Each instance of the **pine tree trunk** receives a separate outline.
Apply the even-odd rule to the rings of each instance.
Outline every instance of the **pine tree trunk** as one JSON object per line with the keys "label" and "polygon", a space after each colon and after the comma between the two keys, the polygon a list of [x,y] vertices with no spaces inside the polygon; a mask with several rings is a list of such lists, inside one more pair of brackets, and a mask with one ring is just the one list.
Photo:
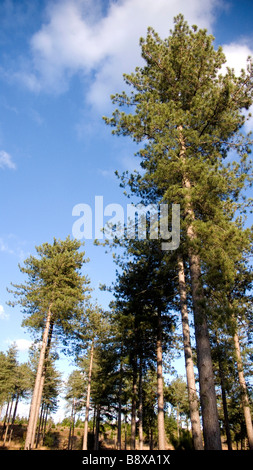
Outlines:
{"label": "pine tree trunk", "polygon": [[29,419],[25,444],[25,450],[30,450],[33,448],[38,417],[39,413],[40,403],[42,394],[42,390],[44,382],[43,379],[43,375],[44,365],[47,347],[50,328],[51,320],[51,311],[52,305],[50,305],[47,316],[46,323],[43,335],[42,344],[40,354],[39,361],[33,394],[30,410],[30,414]]}
{"label": "pine tree trunk", "polygon": [[11,416],[13,404],[14,402],[14,398],[12,395],[12,397],[9,413],[7,419],[7,423],[5,433],[3,446],[4,444],[4,447],[7,439],[10,423]]}
{"label": "pine tree trunk", "polygon": [[211,354],[211,349],[206,318],[203,306],[203,295],[200,280],[200,261],[198,255],[195,255],[190,248],[189,254],[192,288],[192,293],[194,316],[197,359],[197,363],[199,375],[200,395],[200,399],[202,414],[204,441],[206,450],[222,450],[221,442],[215,386]]}
{"label": "pine tree trunk", "polygon": [[83,450],[87,450],[88,436],[88,425],[89,413],[90,401],[91,385],[92,369],[93,365],[94,345],[94,339],[92,342],[90,354],[90,361],[89,366],[88,383],[87,390],[86,405],[85,420],[84,427],[83,446]]}
{"label": "pine tree trunk", "polygon": [[152,426],[150,429],[150,439],[149,444],[150,450],[151,452],[154,448],[153,432]]}
{"label": "pine tree trunk", "polygon": [[117,446],[116,446],[118,450],[121,450],[121,418],[122,400],[122,371],[123,373],[122,366],[122,361],[120,364],[120,378],[119,389],[118,398],[119,402],[118,411],[118,418],[117,437]]}
{"label": "pine tree trunk", "polygon": [[[193,245],[197,237],[193,225],[195,218],[190,195],[191,183],[185,173],[182,182],[183,186],[187,191],[185,197],[186,206],[185,207],[185,217],[188,223],[187,230],[187,237],[189,241],[188,255],[190,270],[195,329],[195,333],[197,356],[197,363],[199,375],[200,395],[200,400],[202,413],[204,441],[206,450],[222,450],[221,442],[214,377],[211,354],[211,349],[205,312],[203,290],[201,282],[201,265],[199,256],[195,251]],[[186,148],[182,132],[184,128],[178,127],[179,134],[180,152],[179,157],[185,165],[186,155]]]}
{"label": "pine tree trunk", "polygon": [[10,425],[10,430],[9,445],[10,443],[12,438],[13,428],[16,417],[17,410],[19,399],[19,393],[17,393],[16,399],[15,406],[12,418],[11,427]]}
{"label": "pine tree trunk", "polygon": [[139,375],[139,406],[138,410],[139,420],[139,450],[143,450],[143,408],[142,389],[142,380],[143,376],[142,359],[142,352],[141,350],[140,356]]}
{"label": "pine tree trunk", "polygon": [[228,450],[232,450],[232,442],[229,424],[229,420],[228,413],[227,405],[226,392],[224,380],[224,374],[221,361],[219,358],[219,374],[221,386],[222,398],[223,407],[224,421],[227,439]]}
{"label": "pine tree trunk", "polygon": [[36,410],[35,415],[36,413],[37,418],[34,424],[33,432],[32,437],[32,441],[34,444],[35,440],[36,430],[37,426],[37,422],[39,415],[43,393],[43,392],[45,381],[47,366],[47,362],[49,355],[51,344],[53,329],[53,323],[50,319],[50,322],[48,336],[47,343],[44,357],[44,361],[43,366],[41,378],[38,391],[36,405]]}
{"label": "pine tree trunk", "polygon": [[187,385],[190,413],[194,450],[203,450],[203,445],[200,421],[198,400],[197,396],[192,353],[190,335],[189,321],[188,316],[187,299],[185,277],[183,258],[178,254],[177,258],[179,283],[180,303],[181,315],[182,321],[183,339],[185,362]]}
{"label": "pine tree trunk", "polygon": [[71,415],[69,431],[68,444],[68,450],[71,450],[72,436],[73,423],[74,407],[74,399],[72,404],[71,411]]}
{"label": "pine tree trunk", "polygon": [[49,412],[49,406],[47,406],[45,411],[43,419],[42,434],[42,444],[44,444],[45,437],[46,431],[47,423]]}
{"label": "pine tree trunk", "polygon": [[134,358],[133,373],[132,396],[132,400],[131,421],[131,435],[130,448],[131,450],[135,450],[136,446],[136,411],[137,405],[136,401],[137,395],[137,366],[136,361],[137,363],[136,357]]}
{"label": "pine tree trunk", "polygon": [[76,405],[75,400],[74,398],[73,409],[73,421],[72,428],[71,445],[70,450],[74,449],[73,448],[74,438],[75,429],[75,425],[76,409]]}
{"label": "pine tree trunk", "polygon": [[234,336],[234,342],[235,350],[237,365],[241,394],[242,403],[244,415],[246,427],[249,446],[250,450],[253,450],[253,429],[250,408],[247,387],[244,375],[243,369],[243,365],[241,356],[239,339],[237,331],[235,331]]}
{"label": "pine tree trunk", "polygon": [[99,440],[100,422],[100,404],[98,404],[97,407],[96,424],[95,438],[94,445],[94,450],[99,450]]}
{"label": "pine tree trunk", "polygon": [[7,405],[5,415],[3,424],[1,434],[1,439],[3,439],[4,433],[5,431],[7,418],[9,410],[10,402],[9,400],[7,403]]}
{"label": "pine tree trunk", "polygon": [[40,415],[39,423],[36,436],[35,444],[35,448],[38,448],[39,443],[40,439],[41,432],[43,420],[45,405],[44,400],[42,403]]}
{"label": "pine tree trunk", "polygon": [[164,417],[164,403],[163,386],[162,351],[162,333],[161,316],[161,312],[158,308],[157,329],[157,389],[158,411],[158,450],[165,450],[166,446],[165,430]]}

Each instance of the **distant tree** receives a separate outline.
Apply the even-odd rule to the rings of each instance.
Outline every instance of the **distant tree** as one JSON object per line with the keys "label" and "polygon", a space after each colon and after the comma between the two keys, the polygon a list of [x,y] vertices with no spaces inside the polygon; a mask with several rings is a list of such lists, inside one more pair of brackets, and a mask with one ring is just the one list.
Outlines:
{"label": "distant tree", "polygon": [[43,334],[39,360],[30,413],[25,445],[25,449],[33,449],[35,433],[45,378],[45,362],[49,354],[53,330],[56,329],[59,336],[71,338],[71,334],[73,330],[73,324],[82,313],[82,306],[88,286],[88,279],[80,273],[85,260],[83,252],[78,251],[81,246],[80,242],[76,240],[71,241],[69,237],[65,241],[55,239],[52,245],[46,243],[36,248],[38,257],[31,256],[24,262],[24,266],[19,268],[28,278],[26,284],[14,285],[15,290],[10,291],[16,300],[11,305],[20,304],[28,317],[23,321],[23,325],[37,331],[43,329]]}
{"label": "distant tree", "polygon": [[7,440],[11,441],[13,431],[13,427],[16,417],[19,400],[23,398],[27,398],[31,388],[31,381],[32,371],[28,364],[25,363],[20,365],[17,360],[17,347],[15,343],[9,347],[5,355],[2,351],[0,354],[0,390],[1,404],[5,403],[7,404],[5,417],[2,432],[1,434],[5,444]]}
{"label": "distant tree", "polygon": [[68,450],[71,450],[73,445],[73,440],[75,425],[75,418],[76,412],[80,410],[83,406],[84,398],[84,380],[83,373],[79,370],[74,370],[69,376],[68,380],[65,387],[66,389],[66,393],[65,398],[67,402],[71,404],[71,416],[69,426]]}

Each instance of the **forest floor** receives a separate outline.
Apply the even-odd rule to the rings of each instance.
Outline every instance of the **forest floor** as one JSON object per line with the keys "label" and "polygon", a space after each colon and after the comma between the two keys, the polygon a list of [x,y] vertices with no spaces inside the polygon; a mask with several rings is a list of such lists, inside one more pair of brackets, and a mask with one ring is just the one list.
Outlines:
{"label": "forest floor", "polygon": [[[44,442],[44,446],[40,444],[37,448],[39,450],[68,450],[69,440],[69,428],[59,425],[55,425],[47,430]],[[26,425],[17,424],[13,426],[13,430],[11,442],[10,443],[8,438],[5,443],[0,439],[0,450],[21,450],[24,448],[26,429]],[[116,438],[108,433],[102,434],[101,432],[99,444],[101,449],[114,450],[116,449]],[[74,436],[72,440],[72,450],[82,450],[82,444],[83,428],[75,428]],[[168,444],[167,450],[174,450],[173,444]],[[223,450],[227,450],[227,445],[223,440],[222,445]],[[147,442],[143,447],[143,450],[149,450],[149,446]],[[124,438],[122,444],[122,449],[125,449],[125,445]],[[126,449],[130,451],[130,446],[127,444]],[[92,438],[91,433],[88,437]],[[90,449],[94,448],[91,444]],[[156,450],[155,446],[153,450]],[[0,424],[2,429],[1,423]]]}
{"label": "forest floor", "polygon": [[[69,438],[69,428],[59,425],[48,429],[46,433],[44,444],[37,447],[38,450],[68,450]],[[16,425],[13,426],[13,430],[11,442],[7,439],[4,445],[4,440],[0,440],[0,450],[21,450],[24,448],[26,429],[26,425]],[[105,433],[100,435],[99,445],[101,449],[116,449],[116,439]],[[72,450],[82,450],[82,444],[83,428],[76,428],[72,440]],[[149,450],[149,445],[144,445],[144,450]],[[123,439],[122,445],[122,449],[125,449],[125,443]],[[173,447],[171,446],[167,448],[173,449]],[[128,445],[127,450],[131,448]],[[91,434],[89,437],[92,438]],[[1,422],[0,424],[2,429]]]}

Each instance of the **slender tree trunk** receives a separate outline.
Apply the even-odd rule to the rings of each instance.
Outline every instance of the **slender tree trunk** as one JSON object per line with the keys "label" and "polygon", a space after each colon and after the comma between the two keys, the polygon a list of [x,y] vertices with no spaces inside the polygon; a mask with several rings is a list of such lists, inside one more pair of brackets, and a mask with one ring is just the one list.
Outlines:
{"label": "slender tree trunk", "polygon": [[74,437],[75,429],[75,423],[76,409],[76,405],[75,400],[74,398],[73,409],[73,419],[72,430],[71,443],[70,450],[74,449],[73,448]]}
{"label": "slender tree trunk", "polygon": [[10,424],[12,409],[14,401],[14,397],[12,395],[12,397],[9,413],[7,419],[7,423],[4,437],[4,441],[3,445],[5,446],[5,445],[7,438]]}
{"label": "slender tree trunk", "polygon": [[165,430],[164,417],[164,401],[163,386],[162,351],[162,333],[161,316],[161,312],[158,307],[157,330],[157,389],[158,411],[158,450],[165,450],[166,446]]}
{"label": "slender tree trunk", "polygon": [[13,428],[16,417],[17,410],[19,399],[19,393],[17,393],[16,399],[15,406],[14,410],[11,424],[10,428],[10,432],[9,443],[10,444],[12,438]]}
{"label": "slender tree trunk", "polygon": [[68,446],[68,450],[71,450],[72,444],[72,434],[73,428],[74,412],[74,399],[72,404],[71,411],[71,415],[69,431]]}
{"label": "slender tree trunk", "polygon": [[48,336],[43,365],[41,378],[38,391],[36,403],[36,409],[35,414],[37,417],[36,422],[35,420],[33,430],[32,437],[32,441],[34,444],[35,440],[37,422],[39,415],[43,393],[44,386],[45,382],[47,366],[48,365],[47,361],[48,361],[51,344],[52,339],[53,327],[53,323],[51,319],[50,322]]}
{"label": "slender tree trunk", "polygon": [[97,407],[96,424],[95,440],[94,445],[94,450],[99,450],[99,440],[100,422],[100,404],[98,404]]}
{"label": "slender tree trunk", "polygon": [[150,431],[150,439],[149,446],[151,451],[152,451],[154,447],[153,433],[153,429],[151,426]]}
{"label": "slender tree trunk", "polygon": [[120,379],[119,388],[118,399],[119,403],[118,410],[118,419],[117,438],[117,449],[120,450],[121,450],[121,419],[122,401],[122,375],[123,371],[122,366],[122,362],[120,362]]}
{"label": "slender tree trunk", "polygon": [[44,444],[45,436],[46,432],[47,422],[49,411],[49,406],[47,406],[45,410],[44,417],[43,417],[42,434],[42,444]]}
{"label": "slender tree trunk", "polygon": [[176,411],[176,415],[177,429],[177,433],[178,441],[180,437],[180,433],[179,418],[179,406],[177,402]]}
{"label": "slender tree trunk", "polygon": [[181,315],[182,321],[183,339],[185,363],[188,395],[193,442],[194,448],[196,450],[203,450],[203,445],[200,421],[198,400],[197,396],[192,353],[190,335],[189,321],[188,316],[187,300],[184,265],[183,260],[180,254],[177,256],[178,270],[179,286]]}
{"label": "slender tree trunk", "polygon": [[90,401],[91,385],[92,369],[93,365],[94,345],[94,339],[92,342],[90,354],[90,359],[89,368],[88,381],[87,392],[86,403],[85,420],[84,427],[83,446],[83,450],[87,450],[88,436],[88,425],[89,413]]}
{"label": "slender tree trunk", "polygon": [[142,387],[143,369],[142,365],[143,366],[142,362],[143,362],[142,356],[142,352],[141,350],[140,356],[139,375],[139,406],[138,410],[139,420],[139,450],[143,450],[143,406]]}
{"label": "slender tree trunk", "polygon": [[126,451],[127,449],[127,411],[126,409],[124,418],[125,428],[125,445],[124,447]]}
{"label": "slender tree trunk", "polygon": [[8,401],[7,404],[4,420],[2,429],[1,434],[1,439],[3,439],[4,434],[6,426],[7,419],[9,411],[9,409],[11,401]]}
{"label": "slender tree trunk", "polygon": [[44,365],[47,347],[51,321],[52,316],[51,311],[52,305],[50,305],[48,311],[45,328],[43,335],[42,344],[37,372],[33,394],[30,410],[30,414],[29,419],[25,444],[25,450],[30,450],[33,448],[37,423],[39,412],[40,403],[42,394],[42,390],[44,382],[42,377],[43,375]]}
{"label": "slender tree trunk", "polygon": [[41,429],[43,418],[45,404],[46,403],[42,402],[41,410],[40,411],[40,415],[39,424],[37,430],[37,432],[35,440],[35,448],[37,449],[39,444],[40,438]]}
{"label": "slender tree trunk", "polygon": [[250,450],[253,450],[253,429],[250,408],[247,387],[244,375],[243,369],[243,365],[241,356],[239,339],[237,331],[235,331],[234,336],[234,342],[236,358],[237,364],[238,374],[241,392],[241,396],[244,415],[249,445]]}
{"label": "slender tree trunk", "polygon": [[198,370],[199,374],[200,396],[203,424],[203,430],[205,446],[205,450],[222,450],[221,442],[215,386],[212,362],[211,354],[211,350],[206,317],[203,306],[203,297],[200,280],[200,261],[198,255],[193,254],[191,248],[189,254],[191,275],[194,316],[197,359]]}
{"label": "slender tree trunk", "polygon": [[224,418],[224,422],[226,433],[227,438],[228,450],[232,450],[232,442],[229,424],[228,410],[227,407],[226,390],[225,385],[224,374],[221,361],[219,358],[219,374],[221,386],[222,398],[223,408]]}
{"label": "slender tree trunk", "polygon": [[136,414],[137,402],[136,404],[137,398],[137,360],[135,356],[134,360],[133,369],[133,374],[132,395],[132,400],[131,421],[131,435],[130,448],[131,450],[135,450],[136,446]]}
{"label": "slender tree trunk", "polygon": [[96,419],[97,407],[95,403],[93,411],[93,428],[92,432],[93,440],[93,449],[94,447],[95,437],[95,433]]}
{"label": "slender tree trunk", "polygon": [[[191,187],[191,183],[186,174],[184,174],[182,183],[187,192],[185,196],[186,207],[185,208],[185,217],[188,222],[187,231],[187,236],[190,243],[188,250],[188,254],[190,269],[194,318],[198,373],[199,371],[200,399],[202,414],[204,441],[206,450],[222,450],[221,442],[214,377],[212,364],[211,349],[204,305],[204,299],[203,290],[201,282],[201,266],[200,259],[193,246],[197,237],[193,225],[195,218],[190,193]],[[178,129],[179,133],[180,153],[180,157],[184,165],[186,159],[186,148],[182,132],[183,128],[179,125]]]}

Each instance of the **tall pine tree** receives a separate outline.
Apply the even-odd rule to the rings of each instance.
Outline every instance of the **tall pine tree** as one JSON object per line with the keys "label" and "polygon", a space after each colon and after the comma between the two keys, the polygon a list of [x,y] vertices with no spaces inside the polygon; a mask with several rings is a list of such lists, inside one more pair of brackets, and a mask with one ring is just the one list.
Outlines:
{"label": "tall pine tree", "polygon": [[42,343],[31,405],[25,445],[25,449],[30,450],[34,445],[35,435],[46,372],[46,361],[49,355],[53,331],[55,328],[60,336],[70,338],[77,317],[82,316],[82,304],[84,300],[88,282],[87,278],[80,273],[84,262],[84,252],[79,251],[81,243],[68,237],[65,241],[54,239],[53,244],[46,243],[36,248],[38,257],[31,256],[24,262],[24,266],[19,268],[27,277],[25,284],[13,285],[15,289],[11,291],[16,299],[11,305],[20,304],[24,312],[28,317],[24,320],[23,324],[37,330],[43,329]]}
{"label": "tall pine tree", "polygon": [[[149,201],[158,196],[162,202],[181,204],[181,226],[185,241],[190,272],[200,390],[205,450],[221,449],[221,444],[214,379],[203,288],[199,245],[203,241],[205,224],[219,223],[224,213],[224,205],[237,197],[247,178],[247,159],[249,140],[240,135],[240,131],[246,119],[245,111],[252,103],[252,61],[248,62],[247,71],[242,71],[240,76],[236,77],[233,70],[227,69],[227,73],[222,75],[220,71],[226,59],[220,46],[216,51],[213,46],[213,37],[204,30],[198,30],[197,26],[189,27],[181,14],[175,20],[175,26],[169,37],[164,40],[150,27],[146,39],[141,39],[142,56],[145,61],[145,66],[136,68],[135,73],[124,75],[126,83],[134,89],[129,96],[124,92],[113,97],[113,102],[121,107],[131,108],[132,113],[115,109],[112,118],[105,118],[106,123],[114,127],[113,133],[132,137],[135,142],[144,142],[144,146],[138,153],[141,158],[142,173],[128,176],[124,180],[134,192]],[[225,168],[223,162],[232,147],[236,150],[243,163],[239,177],[234,167]]]}

